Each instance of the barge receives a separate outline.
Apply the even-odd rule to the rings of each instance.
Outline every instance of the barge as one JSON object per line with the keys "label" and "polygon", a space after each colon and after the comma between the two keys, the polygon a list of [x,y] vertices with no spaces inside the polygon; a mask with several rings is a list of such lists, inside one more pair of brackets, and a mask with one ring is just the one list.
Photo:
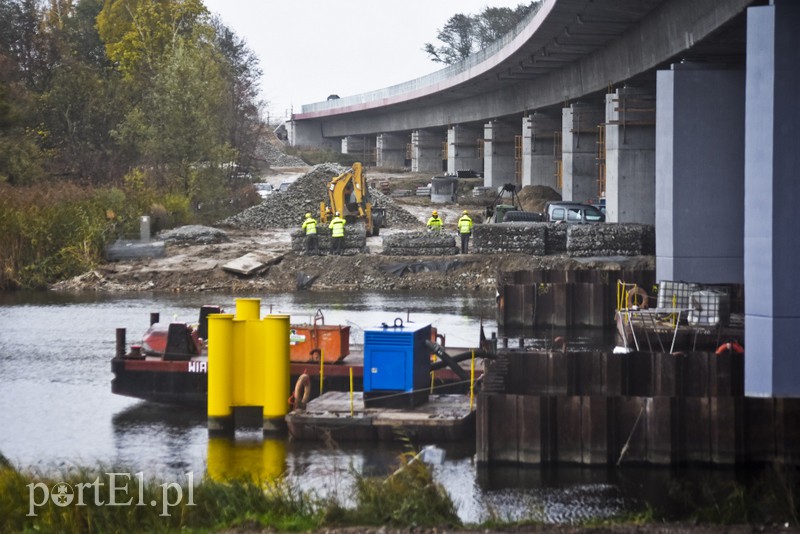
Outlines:
{"label": "barge", "polygon": [[[125,328],[117,328],[116,353],[111,362],[113,377],[111,384],[112,393],[152,402],[198,408],[206,408],[208,393],[208,357],[205,345],[208,315],[222,311],[218,306],[202,306],[197,325],[181,323],[162,324],[158,313],[150,313],[150,327],[139,342],[127,345]],[[290,369],[291,383],[296,384],[302,374],[310,378],[310,390],[312,399],[328,391],[349,391],[351,386],[358,391],[363,390],[364,378],[363,352],[357,347],[350,347],[350,326],[336,325],[325,325],[322,313],[318,311],[312,324],[292,324],[290,340]],[[469,392],[469,382],[458,362],[464,362],[474,353],[477,358],[491,356],[486,350],[444,348],[444,337],[434,331],[429,346],[436,361],[432,363],[428,385],[438,394],[463,394]],[[477,369],[475,378],[480,378],[483,370]]]}

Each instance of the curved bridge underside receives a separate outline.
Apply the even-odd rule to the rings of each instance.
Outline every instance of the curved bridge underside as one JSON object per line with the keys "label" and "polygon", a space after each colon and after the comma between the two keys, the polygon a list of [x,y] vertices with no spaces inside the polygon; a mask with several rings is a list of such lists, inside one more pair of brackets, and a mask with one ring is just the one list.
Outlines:
{"label": "curved bridge underside", "polygon": [[623,0],[606,1],[579,0],[544,0],[541,9],[502,41],[462,62],[427,76],[377,91],[303,106],[302,111],[293,116],[293,120],[320,122],[325,138],[446,127],[452,124],[482,123],[488,120],[517,117],[532,111],[552,107],[562,108],[565,103],[605,93],[611,87],[626,83],[652,88],[655,84],[655,70],[683,60],[710,62],[742,66],[745,54],[745,9],[755,3],[751,0]]}

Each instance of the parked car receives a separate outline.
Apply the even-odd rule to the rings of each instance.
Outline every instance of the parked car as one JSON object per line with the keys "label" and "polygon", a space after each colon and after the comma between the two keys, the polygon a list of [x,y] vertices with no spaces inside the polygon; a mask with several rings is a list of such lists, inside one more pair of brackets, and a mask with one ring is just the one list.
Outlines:
{"label": "parked car", "polygon": [[261,197],[262,199],[273,193],[274,189],[272,185],[268,183],[255,183],[254,186],[257,192]]}
{"label": "parked car", "polygon": [[281,192],[286,192],[284,191],[288,190],[289,186],[291,186],[292,182],[282,182],[279,186],[278,190]]}
{"label": "parked car", "polygon": [[545,209],[546,217],[547,221],[555,222],[562,221],[570,223],[597,223],[605,221],[605,215],[598,209],[591,205],[577,202],[561,201],[555,202],[548,202]]}

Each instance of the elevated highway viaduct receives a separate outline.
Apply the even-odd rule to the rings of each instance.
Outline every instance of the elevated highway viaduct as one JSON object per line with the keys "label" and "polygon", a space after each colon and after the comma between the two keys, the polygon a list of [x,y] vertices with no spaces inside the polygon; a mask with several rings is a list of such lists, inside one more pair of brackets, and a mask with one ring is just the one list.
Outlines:
{"label": "elevated highway viaduct", "polygon": [[[290,144],[340,149],[376,166],[442,174],[468,169],[482,173],[487,188],[509,183],[551,186],[567,200],[605,199],[609,222],[635,222],[656,225],[656,278],[711,284],[740,284],[745,287],[746,388],[747,395],[800,396],[800,358],[794,345],[794,333],[800,332],[800,254],[795,229],[800,195],[800,101],[800,1],[788,0],[543,0],[540,8],[497,43],[459,63],[426,76],[372,92],[305,105],[287,124]],[[369,80],[366,70],[353,74]]]}

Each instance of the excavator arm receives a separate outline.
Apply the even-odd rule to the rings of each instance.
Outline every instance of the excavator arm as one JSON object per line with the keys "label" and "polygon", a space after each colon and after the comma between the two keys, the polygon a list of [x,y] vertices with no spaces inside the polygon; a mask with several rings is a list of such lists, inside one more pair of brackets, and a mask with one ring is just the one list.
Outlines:
{"label": "excavator arm", "polygon": [[328,205],[321,204],[320,217],[323,222],[327,222],[334,213],[338,212],[345,218],[351,220],[363,220],[366,225],[367,235],[377,235],[377,224],[373,219],[372,208],[368,193],[366,175],[360,162],[355,162],[350,170],[331,179],[327,187],[328,197]]}

